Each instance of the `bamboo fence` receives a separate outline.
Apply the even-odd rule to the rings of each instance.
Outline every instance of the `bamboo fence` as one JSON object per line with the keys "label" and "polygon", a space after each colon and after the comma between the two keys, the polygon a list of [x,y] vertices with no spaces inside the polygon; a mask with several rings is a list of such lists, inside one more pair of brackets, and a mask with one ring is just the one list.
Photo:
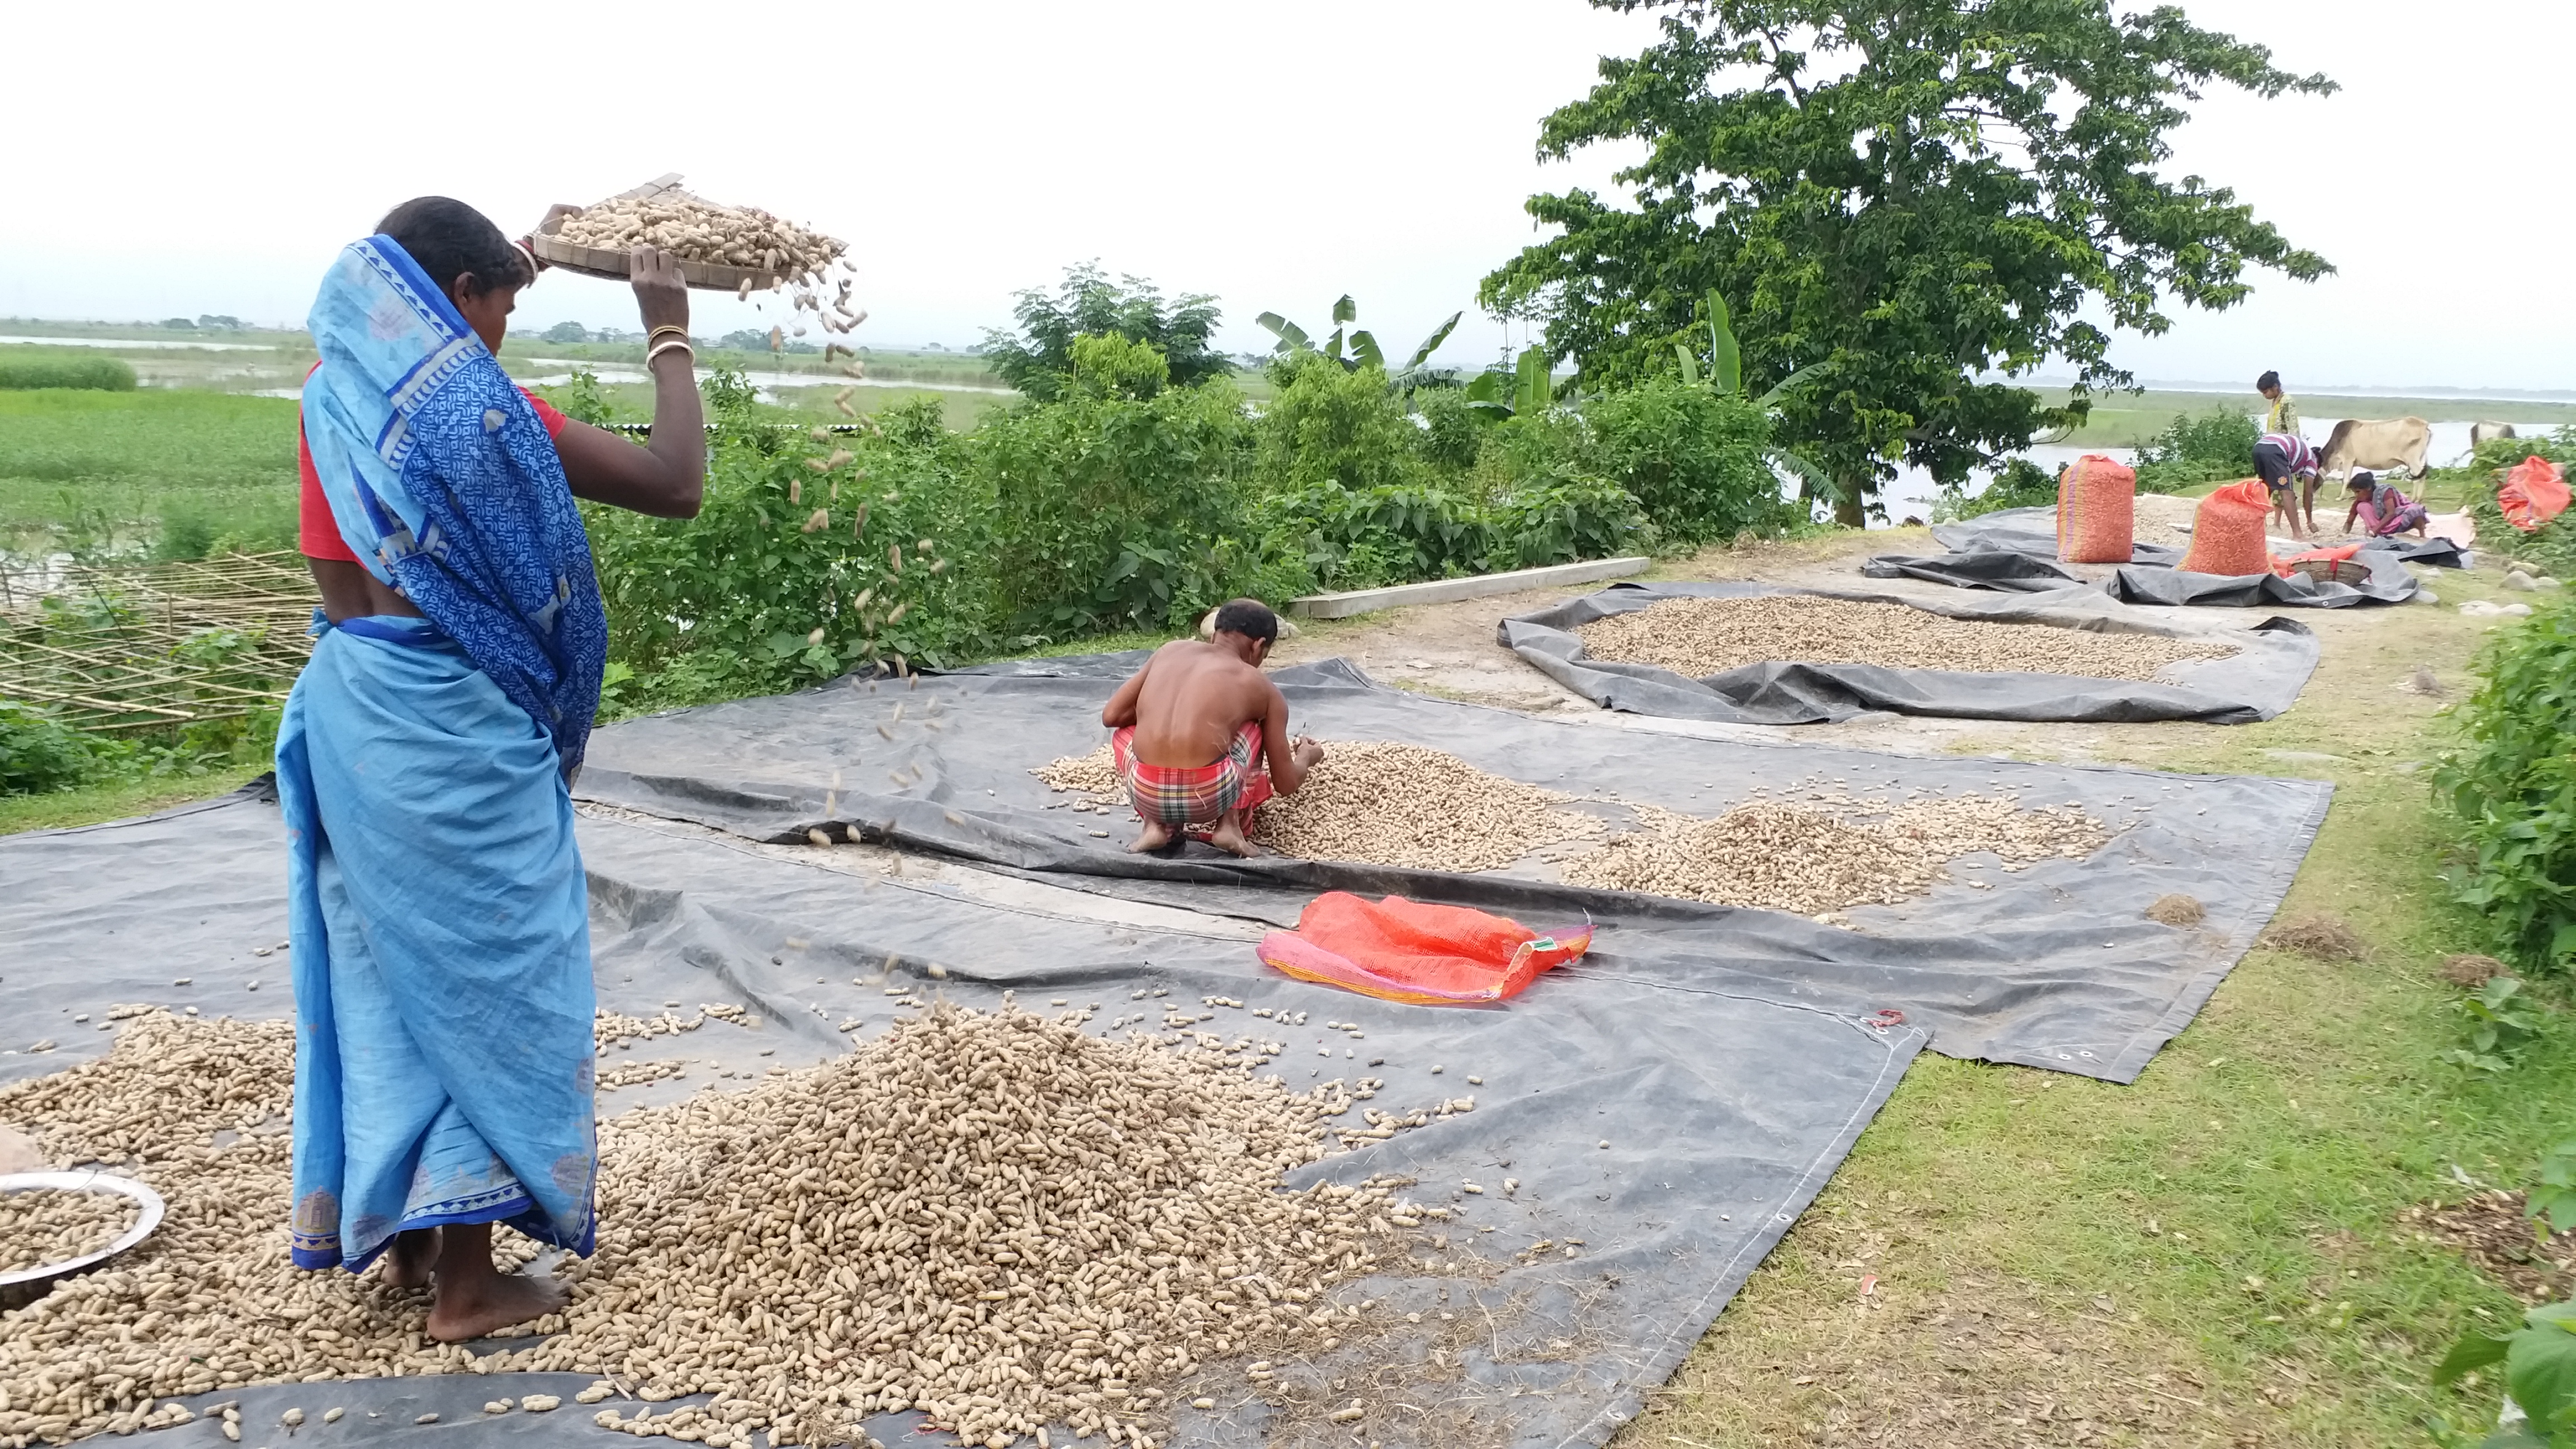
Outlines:
{"label": "bamboo fence", "polygon": [[0,696],[49,708],[70,725],[107,732],[145,730],[242,717],[282,703],[311,651],[310,620],[318,597],[297,554],[279,552],[186,562],[0,567]]}

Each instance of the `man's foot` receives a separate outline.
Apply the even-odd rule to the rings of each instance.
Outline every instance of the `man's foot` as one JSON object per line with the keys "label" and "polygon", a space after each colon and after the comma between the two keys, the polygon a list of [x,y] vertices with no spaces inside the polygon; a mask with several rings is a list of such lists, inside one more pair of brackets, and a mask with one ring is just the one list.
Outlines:
{"label": "man's foot", "polygon": [[505,1275],[493,1270],[487,1260],[481,1273],[441,1274],[426,1328],[431,1338],[443,1342],[461,1342],[489,1335],[501,1329],[560,1311],[568,1301],[568,1290],[559,1282],[513,1274]]}
{"label": "man's foot", "polygon": [[1236,812],[1227,811],[1212,828],[1209,837],[1210,844],[1237,856],[1248,858],[1261,854],[1260,848],[1249,841]]}
{"label": "man's foot", "polygon": [[1144,853],[1158,851],[1169,845],[1175,836],[1171,827],[1160,822],[1149,821],[1144,823],[1137,839],[1127,848],[1130,853]]}
{"label": "man's foot", "polygon": [[383,1276],[389,1285],[405,1289],[423,1288],[430,1285],[439,1250],[439,1229],[429,1228],[399,1232],[384,1254]]}

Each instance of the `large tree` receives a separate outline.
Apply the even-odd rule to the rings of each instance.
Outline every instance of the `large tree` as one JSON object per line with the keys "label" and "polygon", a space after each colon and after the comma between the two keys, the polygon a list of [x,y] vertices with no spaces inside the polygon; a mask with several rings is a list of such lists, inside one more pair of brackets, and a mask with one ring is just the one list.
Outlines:
{"label": "large tree", "polygon": [[1213,296],[1189,293],[1167,303],[1155,285],[1131,274],[1113,283],[1094,262],[1069,267],[1054,296],[1036,287],[1015,294],[1019,330],[987,329],[985,355],[994,372],[1023,393],[1039,401],[1054,401],[1073,377],[1073,343],[1079,337],[1112,335],[1152,346],[1164,354],[1173,386],[1191,386],[1234,371],[1233,361],[1211,348],[1209,339],[1221,316]]}
{"label": "large tree", "polygon": [[[1732,311],[1748,387],[1758,390],[1814,366],[1781,400],[1776,436],[1827,475],[1841,521],[1861,523],[1866,495],[1908,460],[1949,484],[2045,428],[2081,421],[2092,392],[2133,382],[2108,360],[2110,334],[2085,314],[2146,335],[2168,330],[2170,301],[2216,310],[2245,298],[2249,263],[2311,280],[2332,270],[2201,177],[2162,178],[2170,134],[2212,82],[2264,95],[2331,92],[2332,81],[2277,70],[2267,49],[2193,26],[2174,5],[2122,14],[2100,0],[1595,0],[1607,10],[1663,9],[1660,40],[1633,58],[1604,57],[1598,86],[1542,123],[1539,156],[1557,160],[1596,142],[1643,142],[1647,154],[1615,178],[1634,193],[1630,208],[1578,189],[1530,198],[1529,214],[1558,231],[1485,279],[1479,300],[1542,317],[1551,351],[1576,359],[1585,387],[1615,386],[1674,366],[1714,288]],[[2070,406],[2051,409],[2008,380],[2056,358],[2078,374]]]}

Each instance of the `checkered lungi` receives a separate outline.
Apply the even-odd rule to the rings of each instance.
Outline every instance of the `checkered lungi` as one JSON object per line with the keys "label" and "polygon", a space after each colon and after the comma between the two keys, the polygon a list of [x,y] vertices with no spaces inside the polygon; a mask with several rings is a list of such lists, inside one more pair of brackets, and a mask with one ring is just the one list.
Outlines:
{"label": "checkered lungi", "polygon": [[1193,767],[1158,766],[1136,760],[1132,752],[1133,726],[1118,729],[1111,739],[1117,769],[1140,819],[1177,827],[1211,823],[1228,810],[1250,811],[1270,799],[1274,790],[1262,760],[1262,729],[1258,722],[1246,721],[1238,728],[1226,754],[1208,765]]}

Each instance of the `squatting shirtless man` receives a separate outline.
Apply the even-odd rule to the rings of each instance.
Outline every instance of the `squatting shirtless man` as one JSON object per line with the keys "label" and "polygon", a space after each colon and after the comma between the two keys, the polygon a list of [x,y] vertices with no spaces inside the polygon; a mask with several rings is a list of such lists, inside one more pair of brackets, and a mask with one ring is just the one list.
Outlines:
{"label": "squatting shirtless man", "polygon": [[1276,614],[1256,600],[1236,599],[1218,609],[1210,640],[1185,639],[1166,644],[1112,696],[1101,712],[1102,723],[1112,729],[1114,760],[1144,828],[1128,849],[1142,853],[1164,848],[1191,825],[1208,825],[1211,844],[1240,856],[1258,853],[1247,837],[1253,811],[1275,793],[1294,794],[1323,752],[1321,744],[1288,736],[1288,702],[1259,669],[1279,633]]}

